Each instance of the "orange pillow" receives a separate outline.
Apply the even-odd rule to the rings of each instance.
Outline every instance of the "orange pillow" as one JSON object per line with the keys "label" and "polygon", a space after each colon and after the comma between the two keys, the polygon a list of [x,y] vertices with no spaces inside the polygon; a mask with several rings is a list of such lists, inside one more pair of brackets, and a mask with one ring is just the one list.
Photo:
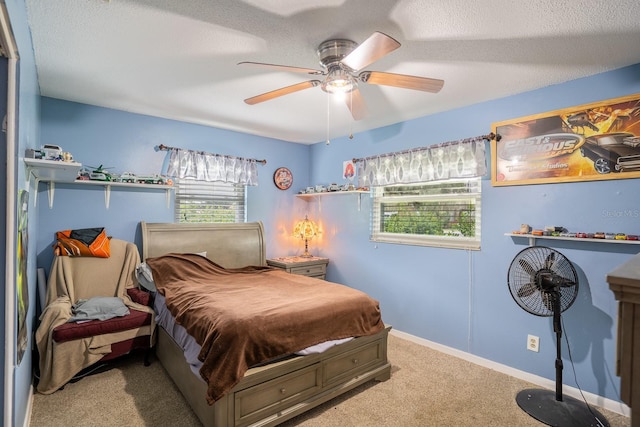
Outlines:
{"label": "orange pillow", "polygon": [[57,242],[53,245],[55,255],[62,256],[74,256],[97,257],[106,258],[110,257],[110,249],[109,238],[106,234],[104,228],[89,228],[85,229],[56,231],[56,236]]}

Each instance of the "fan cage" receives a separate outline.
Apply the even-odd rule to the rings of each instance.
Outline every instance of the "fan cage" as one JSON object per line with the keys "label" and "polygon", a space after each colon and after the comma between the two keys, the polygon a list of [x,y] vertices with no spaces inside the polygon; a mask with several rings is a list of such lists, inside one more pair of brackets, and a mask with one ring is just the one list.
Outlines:
{"label": "fan cage", "polygon": [[[578,295],[578,279],[576,271],[571,262],[562,254],[554,249],[543,246],[532,246],[520,251],[514,258],[509,268],[508,275],[508,284],[511,295],[516,303],[527,312],[539,316],[547,317],[553,315],[554,288],[558,290],[561,313],[572,305]],[[549,283],[555,279],[562,284],[558,286],[544,286],[543,282]]]}

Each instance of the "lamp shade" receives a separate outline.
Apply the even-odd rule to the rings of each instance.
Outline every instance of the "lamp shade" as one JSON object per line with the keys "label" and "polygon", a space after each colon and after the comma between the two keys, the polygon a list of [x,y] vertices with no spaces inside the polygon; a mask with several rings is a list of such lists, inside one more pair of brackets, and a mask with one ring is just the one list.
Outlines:
{"label": "lamp shade", "polygon": [[309,257],[313,256],[308,252],[308,241],[318,234],[318,228],[316,224],[305,215],[305,219],[296,223],[294,228],[293,235],[298,238],[305,240],[305,251],[302,257]]}

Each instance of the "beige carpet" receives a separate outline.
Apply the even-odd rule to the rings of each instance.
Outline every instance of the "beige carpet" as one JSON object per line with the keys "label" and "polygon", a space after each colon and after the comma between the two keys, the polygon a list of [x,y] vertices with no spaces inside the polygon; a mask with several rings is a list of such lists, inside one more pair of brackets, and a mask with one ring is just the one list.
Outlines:
{"label": "beige carpet", "polygon": [[[471,426],[539,426],[543,425],[518,408],[514,396],[523,388],[538,388],[533,385],[391,335],[389,341],[389,358],[393,366],[391,379],[383,383],[370,382],[305,414],[283,423],[282,427],[345,427],[374,426],[378,427]],[[134,355],[120,361],[109,371],[86,377],[51,395],[35,394],[30,425],[34,427],[79,426],[87,427],[136,426],[200,426],[199,422],[157,360],[149,367],[142,366],[142,356]],[[629,418],[600,409],[612,427],[630,427]]]}

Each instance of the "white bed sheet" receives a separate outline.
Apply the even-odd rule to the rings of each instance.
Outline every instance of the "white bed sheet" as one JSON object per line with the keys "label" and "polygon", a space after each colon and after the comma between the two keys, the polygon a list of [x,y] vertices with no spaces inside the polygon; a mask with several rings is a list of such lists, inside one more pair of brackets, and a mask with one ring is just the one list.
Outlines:
{"label": "white bed sheet", "polygon": [[[183,350],[185,359],[189,365],[193,373],[204,382],[199,373],[202,363],[198,358],[201,347],[191,335],[187,332],[185,328],[177,323],[172,315],[166,305],[164,296],[156,292],[154,292],[154,307],[156,314],[156,324],[162,327],[174,340]],[[321,353],[332,347],[352,340],[354,338],[344,338],[346,339],[333,340],[321,343],[312,346],[295,353],[299,355],[305,355]]]}

